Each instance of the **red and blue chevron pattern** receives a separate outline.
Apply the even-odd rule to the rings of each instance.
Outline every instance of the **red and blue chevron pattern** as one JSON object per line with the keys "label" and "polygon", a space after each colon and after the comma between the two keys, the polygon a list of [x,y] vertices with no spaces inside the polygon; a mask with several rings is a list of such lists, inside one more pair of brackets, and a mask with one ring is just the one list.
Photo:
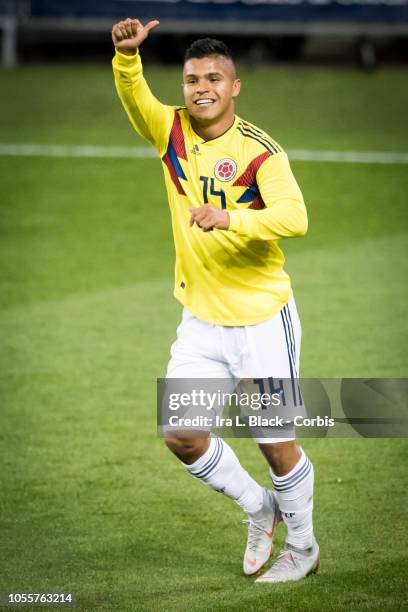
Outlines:
{"label": "red and blue chevron pattern", "polygon": [[187,156],[179,112],[175,111],[175,116],[170,134],[168,148],[162,160],[166,165],[169,171],[172,180],[177,190],[180,195],[185,195],[185,192],[181,184],[180,179],[186,180],[186,177],[178,158],[187,160]]}
{"label": "red and blue chevron pattern", "polygon": [[237,201],[238,204],[252,202],[248,208],[255,209],[261,209],[265,208],[265,205],[260,194],[256,180],[256,175],[258,170],[265,160],[272,155],[268,150],[253,159],[247,167],[243,174],[235,180],[232,186],[246,186],[247,188]]}

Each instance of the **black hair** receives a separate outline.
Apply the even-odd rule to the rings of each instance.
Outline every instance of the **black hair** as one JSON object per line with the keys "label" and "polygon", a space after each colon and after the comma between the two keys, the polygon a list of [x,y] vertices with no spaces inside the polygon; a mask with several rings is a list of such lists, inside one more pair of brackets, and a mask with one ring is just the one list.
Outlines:
{"label": "black hair", "polygon": [[194,41],[188,48],[185,53],[184,62],[185,62],[192,58],[200,59],[205,57],[214,56],[221,56],[225,57],[233,62],[234,61],[230,50],[225,43],[216,39],[209,38],[205,38]]}

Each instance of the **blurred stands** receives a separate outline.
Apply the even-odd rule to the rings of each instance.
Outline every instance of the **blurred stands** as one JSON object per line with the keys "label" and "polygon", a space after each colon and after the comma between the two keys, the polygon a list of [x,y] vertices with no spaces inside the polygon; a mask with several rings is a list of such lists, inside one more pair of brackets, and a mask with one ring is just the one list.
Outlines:
{"label": "blurred stands", "polygon": [[[408,21],[408,0],[149,0],[0,0],[0,25],[3,29],[2,64],[9,67],[15,64],[18,50],[23,60],[45,46],[52,45],[52,54],[58,58],[58,47],[75,47],[86,54],[86,41],[92,42],[93,49],[109,44],[109,33],[113,23],[128,16],[136,17],[143,21],[158,17],[161,22],[149,47],[150,56],[161,61],[180,61],[183,50],[190,40],[202,35],[220,36],[228,42],[237,55],[251,62],[272,58],[279,60],[303,59],[326,54],[326,58],[335,58],[334,50],[341,56],[353,54],[367,68],[375,66],[378,50],[386,44],[397,51],[403,49],[400,59],[407,59]],[[28,47],[31,53],[25,54]]]}
{"label": "blurred stands", "polygon": [[17,29],[16,6],[16,2],[13,0],[0,0],[0,21],[1,43],[1,63],[3,67],[10,68],[14,67],[17,62]]}

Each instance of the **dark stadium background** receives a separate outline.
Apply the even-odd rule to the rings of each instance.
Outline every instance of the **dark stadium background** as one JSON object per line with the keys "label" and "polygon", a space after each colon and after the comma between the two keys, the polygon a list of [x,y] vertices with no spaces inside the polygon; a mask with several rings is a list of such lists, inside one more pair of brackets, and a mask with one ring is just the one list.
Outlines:
{"label": "dark stadium background", "polygon": [[164,62],[179,62],[188,43],[201,35],[217,35],[226,40],[238,57],[249,63],[277,61],[289,61],[344,63],[357,63],[369,69],[380,63],[406,63],[408,59],[408,6],[405,0],[385,0],[381,2],[366,0],[348,2],[301,0],[297,2],[248,2],[236,0],[232,2],[197,2],[193,0],[165,1],[109,0],[57,0],[1,0],[0,5],[0,24],[11,33],[14,28],[16,41],[13,45],[21,61],[50,60],[50,55],[57,61],[82,58],[103,60],[109,50],[106,34],[113,21],[137,13],[142,20],[157,18],[161,20],[161,27],[148,49],[147,58]]}

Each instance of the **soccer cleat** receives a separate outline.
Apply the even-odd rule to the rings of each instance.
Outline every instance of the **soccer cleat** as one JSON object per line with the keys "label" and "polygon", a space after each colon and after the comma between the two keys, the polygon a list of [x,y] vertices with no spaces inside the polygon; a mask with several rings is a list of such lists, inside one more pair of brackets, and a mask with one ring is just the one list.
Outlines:
{"label": "soccer cleat", "polygon": [[269,570],[259,577],[255,582],[260,584],[285,582],[290,581],[296,581],[318,571],[320,555],[320,549],[314,537],[312,548],[304,551],[295,548],[287,544],[278,557],[276,561]]}
{"label": "soccer cleat", "polygon": [[256,519],[252,518],[242,521],[248,525],[248,535],[246,548],[243,563],[243,570],[246,575],[252,575],[258,572],[268,560],[272,551],[273,541],[273,537],[277,524],[281,520],[281,516],[275,495],[271,490],[264,489],[264,505]]}

